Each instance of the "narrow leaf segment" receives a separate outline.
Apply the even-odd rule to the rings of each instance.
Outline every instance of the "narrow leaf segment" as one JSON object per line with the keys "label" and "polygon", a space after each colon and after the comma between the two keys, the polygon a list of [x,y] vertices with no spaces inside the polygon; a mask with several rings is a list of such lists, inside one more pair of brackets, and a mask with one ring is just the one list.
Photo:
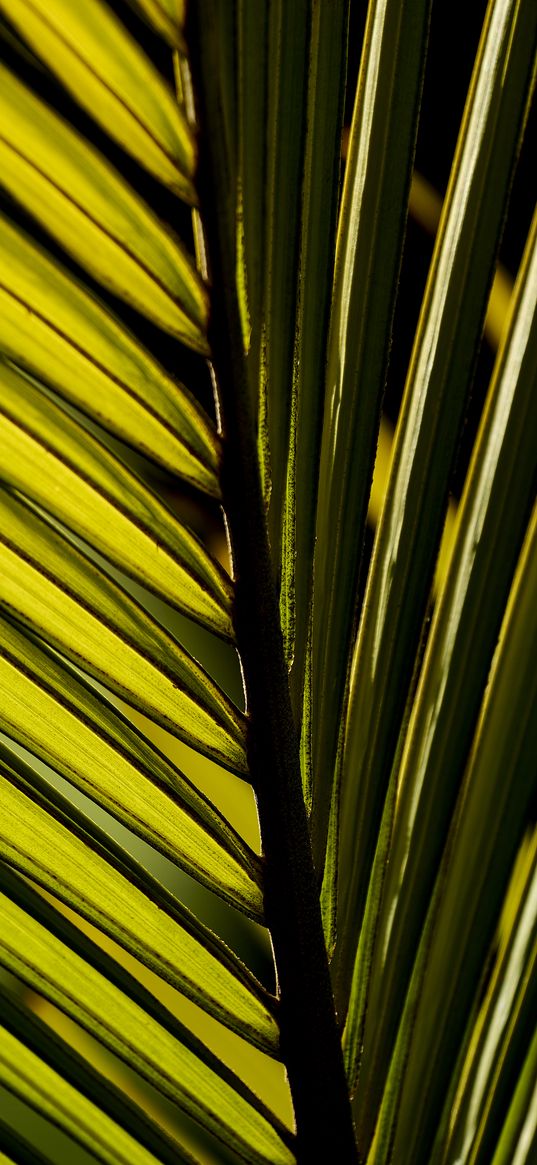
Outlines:
{"label": "narrow leaf segment", "polygon": [[227,822],[194,786],[97,691],[82,681],[76,672],[4,619],[0,623],[0,728],[17,743],[29,750],[167,858],[258,922],[263,918],[260,862]]}
{"label": "narrow leaf segment", "polygon": [[274,1055],[278,1047],[278,1028],[271,1009],[273,1001],[233,953],[133,859],[33,771],[2,745],[0,759],[3,813],[0,828],[0,855],[5,862],[49,891],[102,930],[167,982],[255,1045]]}
{"label": "narrow leaf segment", "polygon": [[[144,1077],[167,1098],[179,1106],[252,1165],[292,1165],[294,1158],[280,1136],[289,1137],[274,1117],[272,1122],[255,1097],[242,1095],[246,1090],[235,1077],[228,1079],[222,1065],[175,1022],[176,1032],[169,1032],[86,960],[70,949],[12,898],[2,894],[0,908],[3,924],[0,936],[0,962],[12,973],[18,976],[33,990],[45,996]],[[24,898],[24,888],[19,886],[19,897]]]}
{"label": "narrow leaf segment", "polygon": [[90,274],[161,327],[196,350],[204,350],[208,306],[206,290],[183,246],[176,240],[129,185],[102,155],[5,68],[0,66],[0,158],[3,185]]}
{"label": "narrow leaf segment", "polygon": [[[359,574],[389,349],[398,273],[400,267],[426,48],[430,0],[374,0],[369,9],[355,100],[338,227],[325,382],[325,400],[318,489],[311,665],[311,764],[314,775],[312,834],[316,866],[321,877],[325,862],[331,805],[337,810],[337,795],[333,802],[348,665],[356,617]],[[334,934],[337,854],[330,852],[327,859],[334,878],[326,877],[325,930]]]}
{"label": "narrow leaf segment", "polygon": [[49,1120],[103,1165],[155,1165],[159,1161],[164,1165],[196,1165],[191,1156],[176,1140],[169,1137],[122,1093],[86,1063],[35,1016],[25,1009],[11,992],[0,989],[2,1023],[0,1034],[0,1083],[41,1116]]}
{"label": "narrow leaf segment", "polygon": [[11,487],[20,491],[104,555],[114,566],[137,581],[166,602],[224,638],[233,638],[231,619],[232,586],[228,576],[197,539],[129,468],[26,376],[0,360],[0,439],[4,453],[2,479]]}
{"label": "narrow leaf segment", "polygon": [[[395,1028],[463,774],[527,522],[537,470],[534,435],[537,425],[534,371],[537,360],[537,219],[536,215],[518,278],[503,342],[499,352],[458,515],[450,568],[434,615],[400,761],[392,770],[390,796],[398,799],[381,903],[366,925],[375,938],[374,956],[368,969],[359,954],[354,969],[355,982],[369,982],[361,1016],[353,1009],[347,1028],[361,1048],[361,1072],[368,1085],[363,1091],[357,1120],[366,1124],[387,1060]],[[468,916],[476,879],[462,897]],[[384,874],[375,861],[373,882]],[[478,848],[479,860],[482,867],[484,848]],[[463,929],[461,923],[458,942],[461,948]]]}
{"label": "narrow leaf segment", "polygon": [[338,942],[334,957],[338,1006],[345,1015],[354,953],[356,920],[361,919],[393,757],[393,743],[398,737],[421,638],[447,504],[448,487],[480,341],[493,270],[533,78],[537,37],[537,7],[517,0],[492,0],[484,25],[410,363],[396,436],[388,489],[377,534],[356,645],[353,654],[342,788],[339,860],[349,872],[338,898]]}
{"label": "narrow leaf segment", "polygon": [[78,102],[130,153],[157,178],[190,203],[196,201],[192,181],[195,165],[195,145],[182,111],[159,73],[107,4],[94,0],[74,4],[69,0],[0,0],[0,8]]}
{"label": "narrow leaf segment", "polygon": [[247,773],[245,753],[245,724],[243,715],[202,669],[140,604],[29,507],[6,491],[0,491],[0,603],[7,611],[127,701],[180,738],[239,774]]}
{"label": "narrow leaf segment", "polygon": [[0,216],[0,351],[58,392],[101,425],[173,473],[182,476],[207,493],[218,496],[217,470],[220,457],[215,429],[187,389],[175,382],[114,316],[70,274],[50,258],[27,235]]}
{"label": "narrow leaf segment", "polygon": [[[453,835],[446,849],[418,949],[391,1062],[371,1154],[371,1165],[387,1165],[392,1158],[405,1165],[426,1165],[461,1044],[478,994],[484,961],[494,937],[515,856],[523,834],[535,785],[529,779],[537,749],[537,674],[535,670],[535,645],[537,638],[537,509],[534,509],[512,587],[478,727],[465,778],[462,804],[455,820]],[[472,887],[470,901],[461,888]],[[446,949],[453,955],[446,961]]]}

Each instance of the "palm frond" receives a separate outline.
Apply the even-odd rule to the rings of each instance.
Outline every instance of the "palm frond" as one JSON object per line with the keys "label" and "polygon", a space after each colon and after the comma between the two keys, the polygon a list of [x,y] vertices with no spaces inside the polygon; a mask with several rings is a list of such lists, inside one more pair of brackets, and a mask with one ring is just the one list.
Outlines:
{"label": "palm frond", "polygon": [[[408,326],[406,385],[390,453],[383,399],[405,277],[407,216],[418,206],[413,166],[427,88],[427,31],[442,3],[369,0],[359,63],[354,60],[358,12],[349,0],[190,0],[0,0],[0,184],[0,656],[0,1086],[47,1128],[59,1129],[74,1161],[279,1165],[325,1160],[373,1165],[529,1165],[535,1146],[535,957],[536,555],[535,551],[537,219],[519,226],[526,243],[503,327],[459,502],[450,548],[442,538],[454,476],[510,195],[535,85],[537,10],[530,0],[488,0],[418,323]],[[0,1129],[0,1156],[9,1162],[60,1165],[55,1144],[40,1144],[8,1104]],[[246,840],[220,807],[236,784],[255,796],[261,851]],[[368,562],[368,507],[374,470],[377,530]],[[348,149],[342,151],[343,126],[353,110]],[[217,776],[208,797],[203,764]]]}

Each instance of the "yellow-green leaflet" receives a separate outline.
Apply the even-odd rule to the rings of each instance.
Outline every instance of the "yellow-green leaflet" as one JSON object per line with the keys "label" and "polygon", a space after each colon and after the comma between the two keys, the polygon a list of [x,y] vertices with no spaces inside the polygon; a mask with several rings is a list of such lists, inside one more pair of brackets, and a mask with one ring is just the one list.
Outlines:
{"label": "yellow-green leaflet", "polygon": [[219,456],[218,441],[215,428],[186,388],[173,380],[122,324],[72,277],[21,231],[0,216],[0,351],[40,378],[106,428],[173,472],[181,475],[206,492],[218,497],[217,471]]}
{"label": "yellow-green leaflet", "polygon": [[[109,1160],[108,1136],[102,1136],[103,1128],[99,1120],[88,1137],[84,1119],[78,1125],[75,1112],[69,1109],[67,1122],[63,1119],[64,1085],[70,1086],[72,1103],[77,1106],[81,1097],[109,1119],[111,1134],[119,1126],[118,1146],[120,1150],[133,1138],[148,1160],[163,1165],[197,1165],[188,1150],[149,1116],[123,1091],[112,1082],[107,1074],[91,1066],[73,1047],[21,1001],[13,990],[0,985],[0,1012],[2,1016],[2,1027],[11,1038],[13,1048],[22,1051],[15,1064],[13,1055],[2,1059],[1,1075],[8,1088],[22,1099],[42,1117],[47,1117],[62,1131],[58,1137],[49,1123],[42,1135],[45,1139],[46,1155],[36,1151],[18,1132],[0,1127],[0,1137],[12,1153],[15,1162],[24,1162],[28,1165],[47,1165],[52,1160],[71,1163],[80,1160],[70,1141],[64,1142],[65,1134],[90,1152],[91,1159]],[[20,1073],[20,1065],[29,1057],[36,1056],[47,1067],[44,1080],[58,1075],[60,1082],[57,1097],[52,1090],[53,1105],[59,1097],[62,1101],[58,1108],[51,1111],[49,1091],[40,1073],[25,1081],[26,1072]],[[114,1155],[113,1162],[128,1162],[122,1151],[119,1157]],[[23,1118],[23,1129],[27,1132],[27,1121]]]}
{"label": "yellow-green leaflet", "polygon": [[233,638],[231,619],[232,586],[228,576],[197,539],[124,464],[16,369],[0,361],[0,444],[2,448],[1,476],[9,485],[21,491],[96,548],[116,566],[176,608],[225,638]]}
{"label": "yellow-green leaflet", "polygon": [[229,824],[171,763],[129,724],[112,706],[53,657],[4,619],[0,623],[0,729],[35,754],[147,842],[208,887],[258,921],[264,916],[259,861]]}
{"label": "yellow-green leaflet", "polygon": [[76,825],[75,820],[62,816],[52,803],[40,796],[38,803],[11,782],[18,779],[12,767],[2,763],[0,771],[2,814],[0,825],[0,856],[7,864],[35,881],[90,921],[158,975],[226,1025],[266,1051],[274,1053],[278,1044],[278,1027],[266,1004],[263,989],[225,945],[205,928],[175,899],[165,896],[157,903],[154,878],[146,893],[129,866],[110,858],[103,845],[95,842]]}
{"label": "yellow-green leaflet", "polygon": [[206,291],[189,255],[162,225],[150,209],[103,156],[6,69],[0,65],[0,165],[3,184],[97,280],[195,350],[206,351],[205,330],[208,308]]}
{"label": "yellow-green leaflet", "polygon": [[0,0],[0,7],[32,47],[83,107],[130,153],[157,178],[185,200],[195,203],[196,197],[192,182],[196,155],[195,144],[183,113],[174,96],[146,55],[109,8],[99,0],[7,0]]}
{"label": "yellow-green leaflet", "polygon": [[13,1034],[4,1028],[0,1028],[0,1083],[36,1111],[71,1136],[104,1165],[158,1165],[155,1156],[91,1101],[87,1098]]}
{"label": "yellow-green leaflet", "polygon": [[245,754],[245,721],[241,713],[201,668],[151,616],[108,576],[21,501],[0,490],[0,604],[49,643],[60,650],[126,700],[181,739],[232,770],[244,774],[248,771]]}
{"label": "yellow-green leaflet", "polygon": [[203,1063],[203,1047],[198,1054],[160,1024],[139,1005],[8,897],[0,895],[0,961],[34,990],[48,998],[139,1073],[162,1093],[215,1133],[253,1165],[290,1165],[294,1158],[266,1117],[242,1096],[219,1072],[214,1058],[207,1053],[210,1063]]}

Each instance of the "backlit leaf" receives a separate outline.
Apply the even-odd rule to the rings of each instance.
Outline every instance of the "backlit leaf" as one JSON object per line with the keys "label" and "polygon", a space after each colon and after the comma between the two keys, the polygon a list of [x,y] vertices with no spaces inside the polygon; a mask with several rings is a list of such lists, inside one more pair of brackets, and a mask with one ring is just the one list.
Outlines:
{"label": "backlit leaf", "polygon": [[[252,1163],[291,1163],[294,1158],[282,1142],[276,1117],[271,1120],[259,1101],[200,1044],[179,1022],[169,1015],[170,1032],[150,1016],[142,1005],[126,995],[102,973],[89,965],[87,950],[85,959],[70,949],[10,897],[2,895],[0,902],[0,961],[31,988],[46,997],[144,1077],[167,1098],[177,1104]],[[20,886],[19,898],[24,901],[24,886]],[[111,960],[103,957],[103,966],[111,966]]]}
{"label": "backlit leaf", "polygon": [[195,165],[195,146],[182,111],[159,73],[107,4],[97,0],[80,0],[75,5],[69,0],[0,0],[0,8],[75,98],[125,150],[182,198],[194,203],[195,197],[192,181]]}
{"label": "backlit leaf", "polygon": [[207,293],[187,253],[106,159],[4,67],[0,67],[0,161],[3,185],[31,213],[90,274],[161,327],[197,350],[205,350],[204,332],[208,315]]}
{"label": "backlit leaf", "polygon": [[53,388],[118,437],[207,492],[218,496],[219,490],[216,477],[219,455],[215,429],[187,390],[171,379],[141,345],[95,298],[16,227],[0,216],[0,351]]}
{"label": "backlit leaf", "polygon": [[155,1165],[159,1161],[170,1165],[177,1160],[183,1165],[195,1165],[192,1156],[176,1142],[166,1137],[161,1130],[106,1080],[87,1065],[63,1042],[18,1003],[13,994],[1,991],[2,1027],[0,1031],[0,1084],[62,1130],[104,1165]]}
{"label": "backlit leaf", "polygon": [[144,840],[204,884],[259,921],[262,917],[261,877],[258,860],[228,823],[177,769],[98,693],[78,678],[73,671],[5,620],[0,622],[0,728],[17,743],[28,749]]}
{"label": "backlit leaf", "polygon": [[106,933],[159,976],[253,1044],[274,1054],[278,1045],[278,1026],[268,1007],[269,996],[228,948],[123,850],[33,772],[26,776],[27,766],[2,745],[0,759],[3,814],[0,826],[0,855],[5,862],[39,884]]}
{"label": "backlit leaf", "polygon": [[[400,762],[392,771],[392,797],[396,794],[396,814],[385,874],[374,869],[373,877],[383,877],[382,899],[377,912],[367,923],[375,935],[375,950],[368,972],[359,954],[353,975],[363,981],[369,974],[370,984],[361,1015],[355,1013],[348,1026],[361,1050],[361,1071],[369,1084],[356,1117],[367,1124],[388,1060],[395,1029],[460,786],[514,572],[526,530],[528,506],[532,498],[537,467],[534,434],[537,429],[537,404],[534,372],[537,361],[537,219],[536,215],[513,296],[511,313],[498,356],[459,511],[449,571],[435,611]],[[469,917],[471,892],[459,891]],[[484,842],[478,851],[481,869],[484,863]],[[476,888],[476,878],[471,879],[472,893]],[[457,933],[462,944],[462,922]],[[489,585],[494,568],[494,586]]]}
{"label": "backlit leaf", "polygon": [[511,0],[491,0],[480,44],[414,344],[395,440],[391,471],[365,595],[361,623],[353,656],[342,787],[339,859],[349,871],[338,900],[338,934],[334,970],[340,1012],[346,1011],[355,940],[354,920],[361,917],[397,740],[421,638],[447,503],[447,491],[473,373],[510,185],[532,84],[537,18],[536,6]]}
{"label": "backlit leaf", "polygon": [[194,535],[184,527],[134,473],[26,377],[10,365],[0,362],[0,439],[4,454],[0,475],[6,483],[24,494],[102,553],[113,564],[167,602],[226,639],[233,636],[230,616],[232,595],[231,581]]}
{"label": "backlit leaf", "polygon": [[242,774],[246,773],[244,717],[203,670],[155,620],[115,582],[23,502],[0,489],[0,605],[130,703],[187,743]]}
{"label": "backlit leaf", "polygon": [[[314,852],[319,872],[324,868],[330,807],[332,803],[345,686],[356,611],[358,579],[387,364],[398,271],[400,265],[426,46],[429,0],[378,0],[370,5],[355,100],[338,229],[327,360],[322,444],[319,468],[311,666],[312,770],[314,775],[312,829]],[[325,930],[333,931],[335,885],[331,885],[326,902]],[[331,870],[337,870],[337,855],[329,855]]]}

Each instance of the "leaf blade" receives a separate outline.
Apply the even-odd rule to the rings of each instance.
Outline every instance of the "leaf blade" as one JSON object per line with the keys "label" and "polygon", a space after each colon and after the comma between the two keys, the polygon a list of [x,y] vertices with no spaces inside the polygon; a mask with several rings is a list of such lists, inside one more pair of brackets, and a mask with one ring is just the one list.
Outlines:
{"label": "leaf blade", "polygon": [[3,185],[94,277],[165,330],[196,349],[204,349],[208,307],[206,291],[184,247],[167,232],[144,202],[100,154],[2,65],[0,72],[0,115],[2,123],[0,145]]}
{"label": "leaf blade", "polygon": [[173,1022],[174,1034],[167,1031],[138,1004],[127,997],[100,972],[88,966],[88,962],[70,950],[13,900],[4,895],[0,907],[5,928],[0,939],[0,961],[14,974],[19,976],[32,989],[45,996],[137,1071],[165,1096],[214,1133],[218,1138],[252,1162],[293,1162],[292,1154],[284,1148],[278,1132],[255,1097],[243,1088],[244,1096],[240,1092],[240,1081],[224,1070],[219,1062],[189,1036],[188,1030]]}
{"label": "leaf blade", "polygon": [[[323,870],[338,751],[338,743],[357,598],[358,579],[383,392],[398,271],[400,265],[425,53],[429,2],[402,4],[396,1],[371,4],[362,52],[339,220],[327,361],[325,398],[316,523],[317,552],[315,558],[312,640],[312,767],[314,775],[312,831],[317,868]],[[328,894],[325,917],[327,931],[332,929],[334,887]],[[330,861],[334,871],[338,865],[332,854]]]}
{"label": "leaf blade", "polygon": [[329,317],[334,268],[337,214],[340,194],[341,142],[346,84],[346,65],[349,13],[348,0],[341,0],[327,8],[321,4],[312,4],[306,104],[306,128],[302,177],[293,378],[291,408],[291,431],[282,518],[282,573],[280,595],[280,613],[296,720],[300,724],[312,595],[316,505]]}
{"label": "leaf blade", "polygon": [[54,657],[5,621],[0,625],[0,728],[19,745],[31,751],[138,836],[207,887],[255,919],[262,922],[263,912],[259,861],[221,815],[166,758],[105,700]]}
{"label": "leaf blade", "polygon": [[[352,919],[360,915],[393,758],[393,739],[397,740],[422,631],[447,500],[448,481],[485,312],[486,302],[520,134],[532,85],[534,49],[537,35],[537,15],[531,5],[501,0],[489,6],[455,158],[411,360],[397,432],[388,490],[377,535],[352,665],[351,692],[346,730],[347,772],[342,784],[342,835],[339,860],[352,862],[352,876],[340,897],[338,920],[342,941],[335,953],[340,1007],[345,1010],[349,983]],[[358,823],[351,834],[350,821]]]}
{"label": "leaf blade", "polygon": [[0,1077],[2,1084],[37,1112],[55,1124],[105,1165],[120,1161],[124,1165],[131,1161],[139,1165],[154,1165],[157,1160],[171,1165],[177,1153],[183,1165],[195,1165],[192,1157],[176,1142],[167,1137],[131,1102],[70,1049],[40,1021],[23,1008],[14,995],[1,989],[3,1027],[0,1033]]}
{"label": "leaf blade", "polygon": [[[371,1154],[372,1165],[386,1161],[391,1147],[400,1162],[426,1162],[464,1034],[480,985],[484,960],[494,936],[517,849],[522,839],[534,786],[527,780],[536,748],[537,680],[534,665],[534,647],[537,637],[536,606],[537,582],[537,513],[534,509],[517,569],[468,766],[460,811],[455,818],[453,840],[446,848],[417,953],[389,1071]],[[432,1002],[439,991],[444,1004],[440,1014]],[[467,886],[467,895],[461,897],[461,885]]]}
{"label": "leaf blade", "polygon": [[450,1088],[452,1102],[446,1105],[449,1124],[438,1130],[437,1142],[442,1161],[456,1150],[461,1163],[471,1160],[474,1165],[484,1165],[485,1160],[501,1159],[510,1144],[512,1154],[520,1132],[520,1114],[518,1090],[532,1094],[524,1080],[527,1069],[531,1081],[531,1064],[535,1065],[535,1049],[532,1045],[532,1013],[535,1007],[536,919],[536,864],[537,836],[534,831],[521,848],[506,901],[510,920],[500,925],[499,948],[486,995],[474,1023],[469,1024],[467,1053],[455,1070]]}
{"label": "leaf blade", "polygon": [[218,441],[213,427],[187,389],[172,380],[119,322],[69,274],[21,231],[0,215],[0,253],[3,277],[0,289],[2,312],[0,327],[0,350],[10,359],[42,380],[103,426],[175,474],[179,474],[213,496],[218,496],[217,468],[219,461]]}
{"label": "leaf blade", "polygon": [[[361,1071],[369,1084],[357,1109],[357,1120],[368,1123],[367,1111],[375,1094],[375,1081],[386,1061],[394,1032],[460,786],[516,564],[526,531],[526,518],[533,495],[537,465],[533,437],[537,422],[533,375],[537,356],[537,219],[535,215],[513,298],[511,314],[498,355],[459,510],[449,572],[435,611],[399,764],[392,771],[390,796],[397,796],[396,814],[378,911],[368,924],[376,938],[369,974],[370,986],[357,1026],[363,1025]],[[471,892],[466,893],[466,906],[470,910]]]}
{"label": "leaf blade", "polygon": [[122,697],[172,733],[234,771],[247,774],[244,716],[201,668],[158,623],[115,582],[20,500],[0,489],[0,511],[3,528],[0,537],[0,558],[3,573],[0,583],[0,602],[12,615]]}
{"label": "leaf blade", "polygon": [[3,812],[0,847],[5,862],[38,883],[111,937],[136,958],[231,1029],[272,1055],[278,1047],[278,1028],[268,1006],[269,996],[230,950],[136,862],[99,829],[5,747],[1,749]]}
{"label": "leaf blade", "polygon": [[3,480],[34,502],[104,555],[113,564],[172,606],[226,639],[234,637],[231,621],[232,586],[228,577],[198,540],[118,458],[12,366],[0,362],[0,433],[5,456],[2,473]]}
{"label": "leaf blade", "polygon": [[84,4],[73,6],[66,0],[1,0],[0,7],[32,47],[75,98],[116,140],[156,177],[188,202],[196,202],[192,181],[195,165],[195,145],[183,114],[158,72],[109,7],[98,0],[84,0]]}

